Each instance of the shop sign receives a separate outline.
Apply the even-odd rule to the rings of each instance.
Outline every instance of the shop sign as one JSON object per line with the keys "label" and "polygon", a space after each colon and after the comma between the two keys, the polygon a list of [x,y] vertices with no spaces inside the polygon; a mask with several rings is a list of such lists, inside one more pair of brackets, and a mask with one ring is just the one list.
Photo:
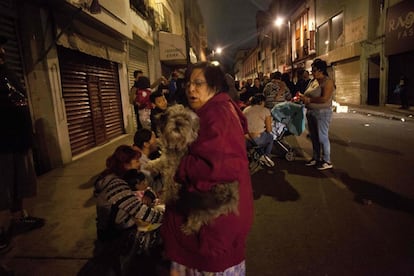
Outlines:
{"label": "shop sign", "polygon": [[186,51],[185,42],[184,38],[178,35],[165,32],[159,32],[159,39],[160,59],[161,61],[176,60],[186,60]]}
{"label": "shop sign", "polygon": [[392,55],[405,52],[412,51],[414,50],[414,1],[410,0],[406,0],[399,3],[389,8],[386,23],[385,46],[385,55]]}

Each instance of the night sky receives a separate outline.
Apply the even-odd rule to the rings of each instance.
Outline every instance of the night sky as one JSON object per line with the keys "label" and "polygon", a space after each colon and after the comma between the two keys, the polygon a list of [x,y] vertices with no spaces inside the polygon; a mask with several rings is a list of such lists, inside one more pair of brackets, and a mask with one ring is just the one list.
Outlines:
{"label": "night sky", "polygon": [[198,0],[199,5],[202,13],[207,30],[207,37],[209,46],[212,50],[219,46],[223,48],[224,63],[231,64],[234,57],[235,50],[241,48],[248,48],[256,45],[256,12],[259,10],[267,10],[271,0]]}

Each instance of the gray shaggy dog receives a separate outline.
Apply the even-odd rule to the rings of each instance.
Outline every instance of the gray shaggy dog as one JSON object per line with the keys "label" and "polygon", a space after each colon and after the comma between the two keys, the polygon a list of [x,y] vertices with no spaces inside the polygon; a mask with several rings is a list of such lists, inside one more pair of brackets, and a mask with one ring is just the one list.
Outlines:
{"label": "gray shaggy dog", "polygon": [[180,184],[174,181],[174,177],[177,169],[183,156],[187,154],[189,145],[197,139],[199,127],[199,119],[197,115],[188,108],[178,104],[170,107],[163,113],[158,116],[157,121],[159,140],[161,151],[161,157],[148,162],[145,168],[153,172],[161,174],[163,182],[163,188],[162,199],[165,204],[175,204],[180,212],[186,215],[187,219],[186,223],[182,225],[182,230],[185,234],[189,235],[193,233],[197,233],[202,226],[209,223],[213,219],[226,214],[233,213],[237,214],[239,198],[238,193],[238,182],[216,184],[209,192],[190,192]]}

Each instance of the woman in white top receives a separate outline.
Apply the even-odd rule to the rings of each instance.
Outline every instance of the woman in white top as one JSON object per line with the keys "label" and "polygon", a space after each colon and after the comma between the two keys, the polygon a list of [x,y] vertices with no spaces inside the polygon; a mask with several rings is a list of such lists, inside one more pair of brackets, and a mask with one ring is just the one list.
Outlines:
{"label": "woman in white top", "polygon": [[272,149],[273,145],[272,126],[272,120],[271,115],[269,109],[265,107],[265,96],[261,94],[257,94],[253,96],[251,102],[251,106],[244,109],[243,113],[247,119],[248,125],[248,129],[249,133],[247,139],[251,139],[259,146],[263,149],[263,155],[259,158],[262,164],[269,167],[273,167],[274,163],[270,156]]}

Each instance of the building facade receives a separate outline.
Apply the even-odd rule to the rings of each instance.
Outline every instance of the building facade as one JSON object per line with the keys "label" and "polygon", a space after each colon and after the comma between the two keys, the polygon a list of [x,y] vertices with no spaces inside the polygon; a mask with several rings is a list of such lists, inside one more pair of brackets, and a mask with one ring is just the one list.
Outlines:
{"label": "building facade", "polygon": [[[413,26],[414,2],[409,0],[391,0],[369,1],[347,0],[330,1],[320,0],[304,0],[302,1],[273,1],[267,11],[261,11],[260,16],[256,16],[258,42],[255,48],[258,53],[257,60],[257,72],[263,72],[266,76],[268,71],[290,72],[294,81],[296,72],[300,67],[310,71],[310,65],[315,58],[322,58],[328,62],[330,75],[334,78],[337,87],[335,98],[340,104],[371,105],[399,104],[399,96],[392,93],[401,76],[405,76],[410,103],[414,104],[414,89],[413,70],[410,65],[414,54],[414,30]],[[281,21],[278,26],[273,25],[278,17]],[[253,64],[252,60],[244,59],[246,64]],[[251,74],[242,76],[241,79],[251,78]]]}
{"label": "building facade", "polygon": [[[96,148],[114,139],[135,131],[134,111],[128,100],[128,91],[133,82],[133,71],[140,69],[153,82],[163,74],[165,64],[174,68],[177,64],[171,62],[170,58],[162,59],[165,48],[161,47],[160,36],[163,32],[180,39],[170,40],[168,46],[174,50],[179,49],[185,53],[178,58],[174,55],[174,62],[186,62],[190,47],[186,40],[184,7],[184,1],[177,1],[121,0],[117,1],[105,0],[0,0],[1,14],[0,34],[6,36],[9,41],[5,46],[7,62],[20,78],[25,87],[29,100],[35,135],[34,157],[36,169],[38,174],[70,162]],[[197,39],[194,34],[192,45],[197,45]],[[190,31],[197,34],[192,29],[200,26],[192,25]],[[194,53],[195,61],[199,58]],[[197,6],[189,9],[196,10]]]}

